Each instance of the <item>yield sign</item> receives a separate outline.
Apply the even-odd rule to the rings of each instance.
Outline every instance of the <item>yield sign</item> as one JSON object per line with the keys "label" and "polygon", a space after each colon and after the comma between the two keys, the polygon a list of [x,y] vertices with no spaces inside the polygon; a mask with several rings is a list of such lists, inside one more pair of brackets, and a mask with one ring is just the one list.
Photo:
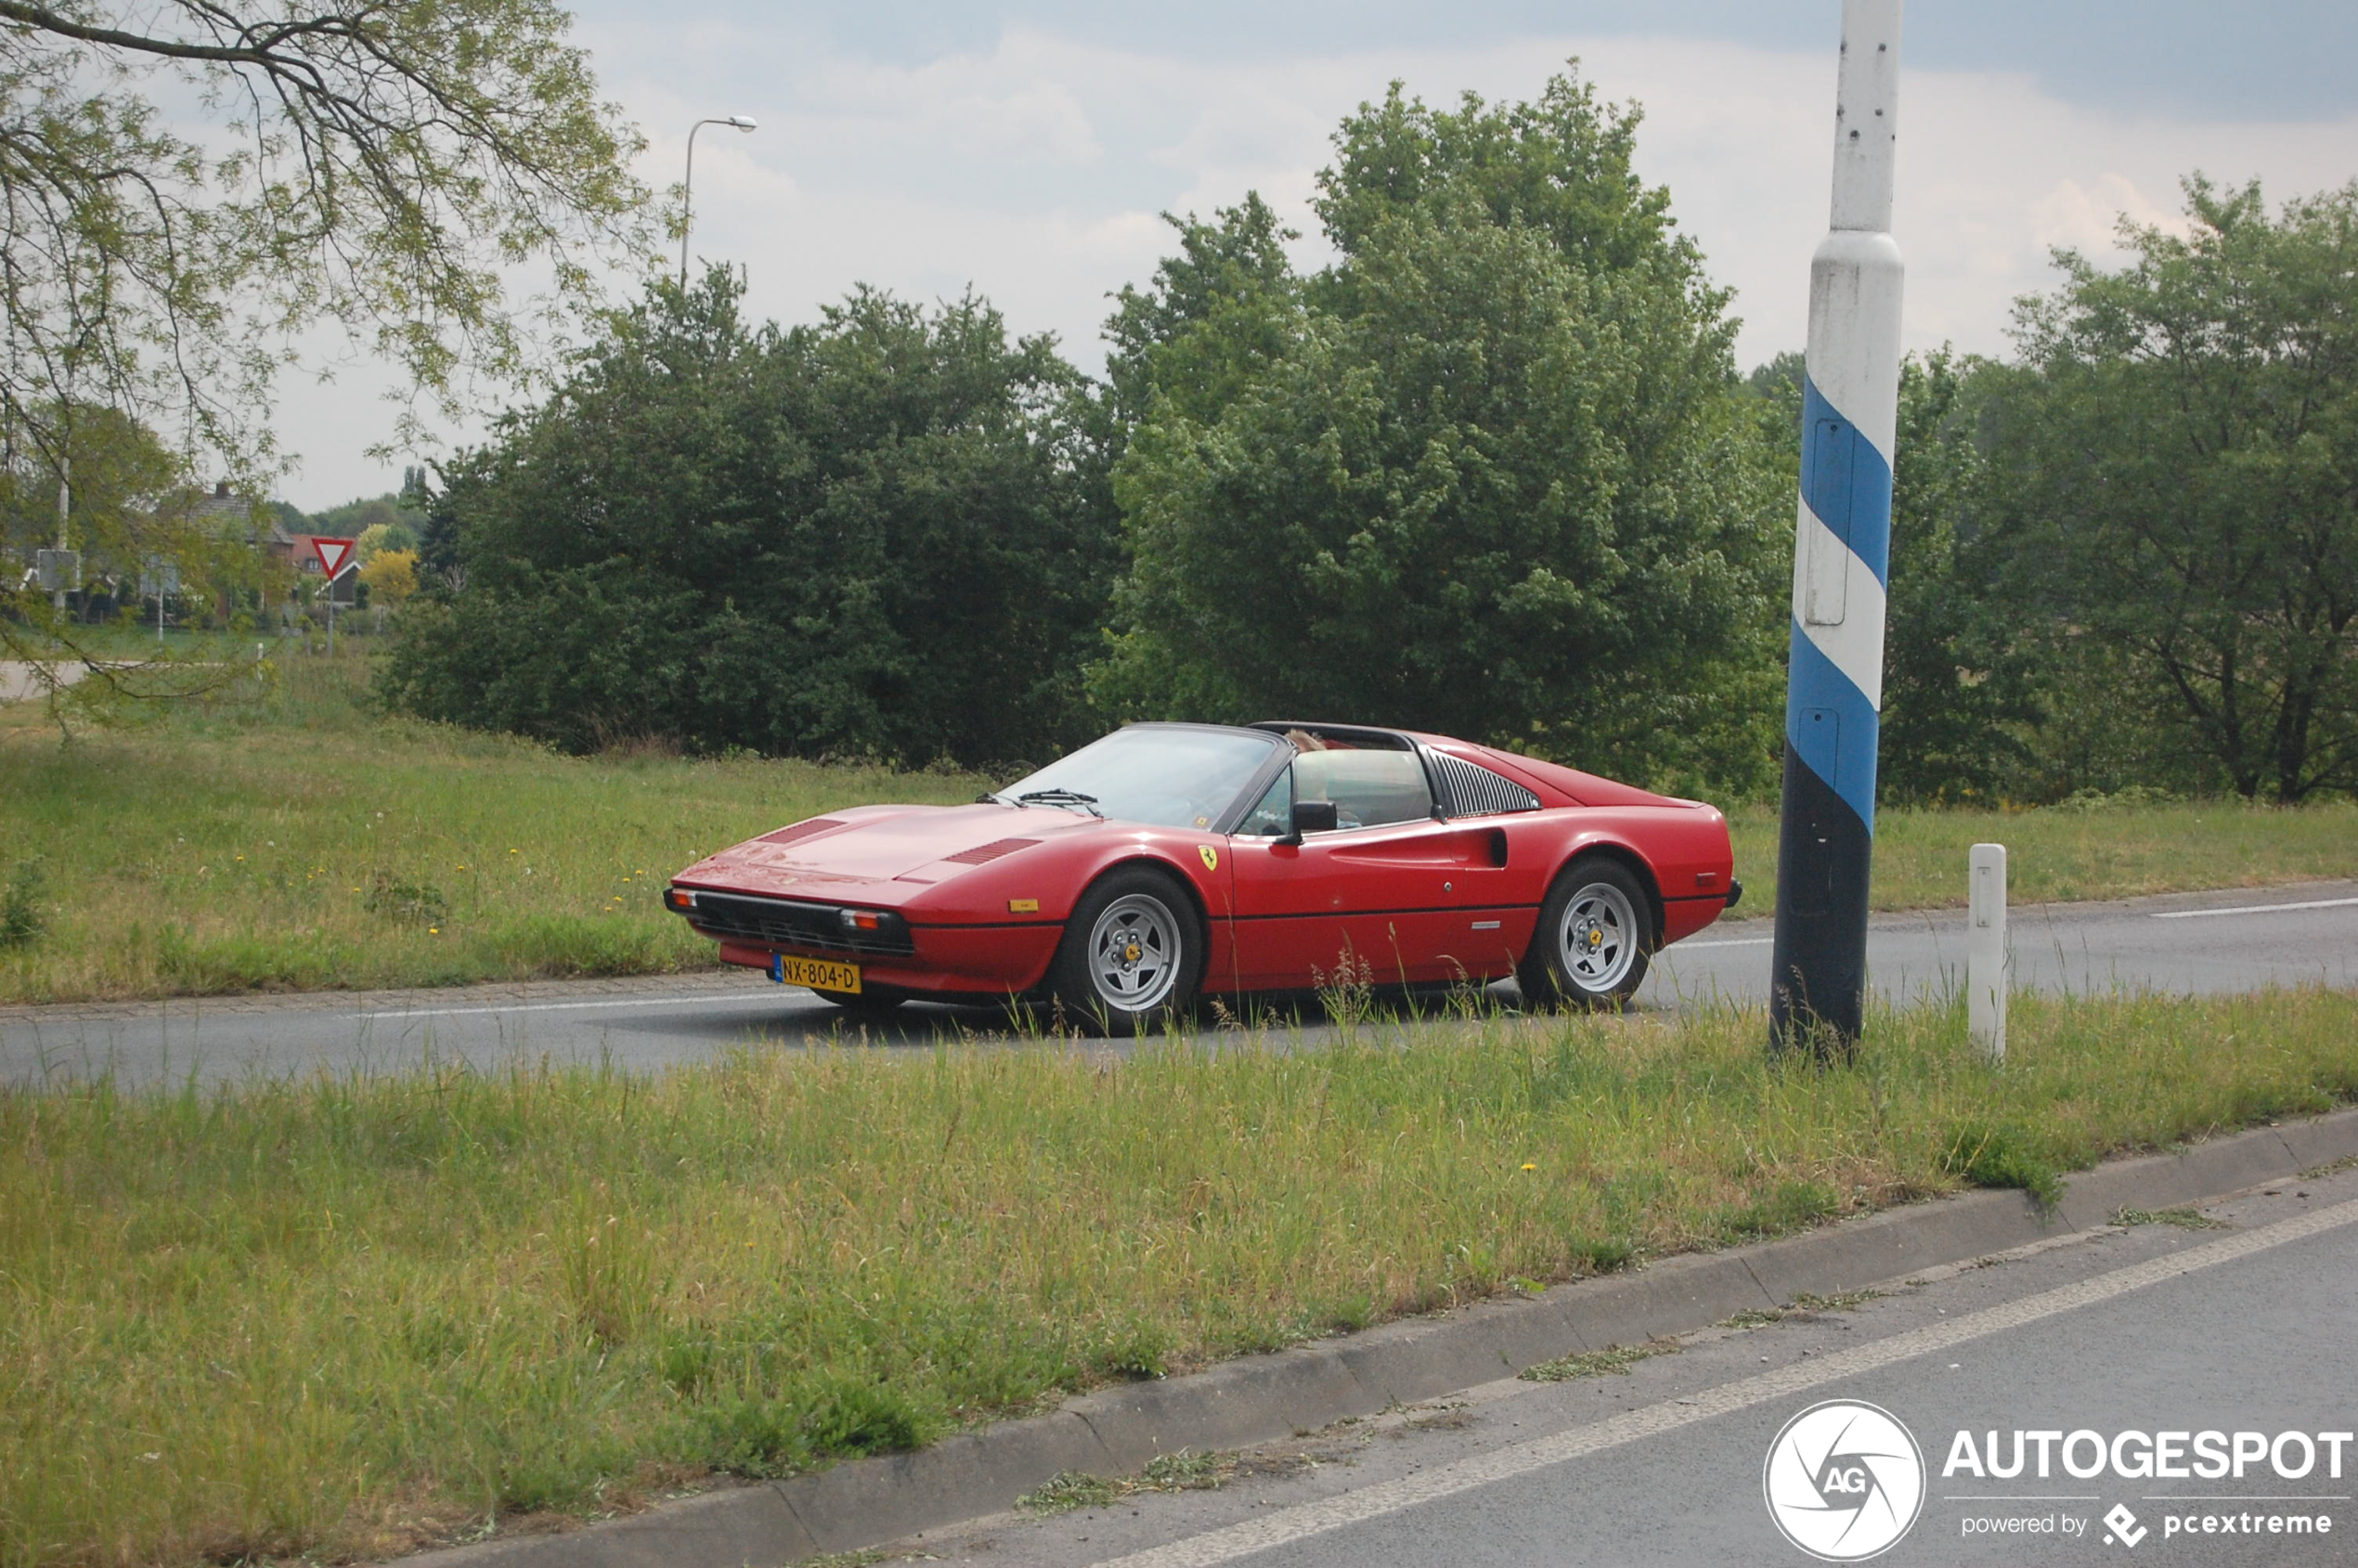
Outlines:
{"label": "yield sign", "polygon": [[342,574],[349,563],[355,545],[355,539],[314,537],[314,545],[326,577],[331,581]]}

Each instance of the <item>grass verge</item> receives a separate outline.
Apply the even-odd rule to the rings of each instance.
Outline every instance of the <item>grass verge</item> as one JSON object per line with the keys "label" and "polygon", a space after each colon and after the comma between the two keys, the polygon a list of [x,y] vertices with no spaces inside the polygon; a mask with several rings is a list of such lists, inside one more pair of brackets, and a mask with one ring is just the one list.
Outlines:
{"label": "grass verge", "polygon": [[360,702],[362,657],[293,658],[266,700],[187,708],[149,725],[92,733],[63,748],[32,703],[0,710],[0,886],[38,881],[39,903],[0,896],[0,1004],[256,991],[448,985],[480,980],[662,972],[712,965],[714,950],[655,902],[667,877],[709,850],[824,810],[885,800],[967,800],[979,787],[971,777],[771,760],[693,761],[657,754],[571,758],[522,741],[383,718]]}
{"label": "grass verge", "polygon": [[1958,1186],[1998,1129],[2018,1181],[2358,1095],[2358,996],[2307,990],[2227,999],[2019,998],[2002,1069],[1979,1062],[1957,1009],[1877,1014],[1859,1061],[1835,1072],[1765,1057],[1756,1012],[1637,1020],[1477,1018],[1443,1028],[1351,1027],[1332,1049],[1284,1054],[1236,1034],[1153,1043],[1127,1061],[1056,1049],[760,1050],[652,1078],[545,1065],[134,1093],[102,1082],[0,1091],[0,1558],[6,1564],[178,1562],[271,1555],[376,1556],[543,1510],[593,1515],[715,1472],[770,1477],[913,1443],[1107,1380],[1153,1375],[1665,1253],[1752,1238]]}
{"label": "grass verge", "polygon": [[[2010,810],[1884,809],[1876,814],[1872,907],[1885,912],[1964,906],[1969,849],[1977,842],[2007,845],[2010,898],[2016,902],[2084,901],[2358,876],[2358,803],[2345,801],[2286,808],[2213,800]],[[1766,915],[1775,908],[1778,821],[1775,806],[1747,805],[1729,810],[1738,876],[1745,885],[1743,914]]]}

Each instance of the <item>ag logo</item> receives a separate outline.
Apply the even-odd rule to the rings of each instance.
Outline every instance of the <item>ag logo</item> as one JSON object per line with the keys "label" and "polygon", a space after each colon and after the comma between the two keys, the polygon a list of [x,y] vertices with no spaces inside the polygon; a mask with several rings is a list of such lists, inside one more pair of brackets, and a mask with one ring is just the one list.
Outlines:
{"label": "ag logo", "polygon": [[1925,1470],[1920,1450],[1909,1431],[1886,1411],[1860,1401],[1829,1401],[1808,1407],[1787,1423],[1771,1445],[1764,1469],[1764,1494],[1771,1518],[1792,1544],[1822,1562],[1851,1562],[1877,1556],[1903,1537],[1918,1517],[1924,1500]]}

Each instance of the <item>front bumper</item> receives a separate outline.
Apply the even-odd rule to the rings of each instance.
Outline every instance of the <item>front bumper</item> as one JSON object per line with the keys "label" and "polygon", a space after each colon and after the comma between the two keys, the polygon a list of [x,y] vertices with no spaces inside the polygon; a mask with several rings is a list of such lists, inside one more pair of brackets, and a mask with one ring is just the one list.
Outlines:
{"label": "front bumper", "polygon": [[[665,892],[666,906],[684,917],[698,933],[727,943],[773,946],[819,956],[908,956],[915,952],[908,923],[898,913],[870,910],[867,906],[784,899],[712,889],[673,888]],[[847,924],[845,916],[854,911],[878,920],[875,929],[864,929]]]}
{"label": "front bumper", "polygon": [[[847,930],[840,922],[843,908],[868,910],[866,905],[837,905],[710,889],[667,888],[665,905],[688,920],[693,929],[718,941],[723,962],[770,972],[777,954],[858,962],[864,983],[939,996],[1003,997],[1030,991],[1043,980],[1063,930],[1060,922],[998,923],[983,925],[925,925],[894,914],[892,929],[873,932]],[[692,907],[680,909],[672,897],[680,891],[693,895]]]}

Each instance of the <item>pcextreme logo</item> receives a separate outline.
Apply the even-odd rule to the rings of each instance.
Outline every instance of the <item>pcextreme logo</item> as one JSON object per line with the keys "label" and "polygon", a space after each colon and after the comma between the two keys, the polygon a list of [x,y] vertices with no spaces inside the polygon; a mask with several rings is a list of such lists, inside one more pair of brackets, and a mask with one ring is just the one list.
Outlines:
{"label": "pcextreme logo", "polygon": [[1838,1399],[1812,1406],[1789,1420],[1771,1444],[1762,1475],[1768,1513],[1785,1537],[1803,1551],[1824,1562],[1849,1562],[1873,1558],[1902,1539],[1917,1520],[1924,1499],[1926,1469],[1921,1450],[1905,1426],[1880,1406]]}

